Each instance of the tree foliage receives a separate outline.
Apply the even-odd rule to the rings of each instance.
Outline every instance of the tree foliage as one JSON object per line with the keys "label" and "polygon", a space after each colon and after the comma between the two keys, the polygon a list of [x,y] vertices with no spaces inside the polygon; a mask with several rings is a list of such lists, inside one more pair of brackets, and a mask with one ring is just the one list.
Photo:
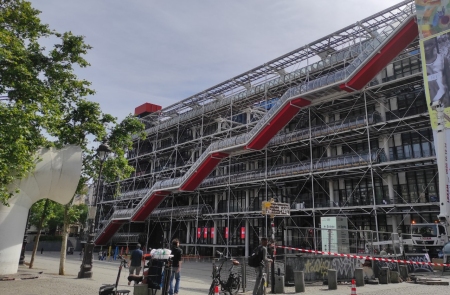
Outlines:
{"label": "tree foliage", "polygon": [[[9,191],[8,186],[15,179],[20,179],[33,170],[37,160],[35,156],[38,149],[47,146],[61,147],[68,144],[80,145],[83,149],[83,172],[78,191],[92,178],[98,176],[99,160],[88,146],[88,137],[92,136],[97,142],[107,138],[112,149],[112,155],[105,163],[105,176],[109,179],[128,177],[132,171],[125,158],[125,151],[131,144],[133,135],[143,136],[144,125],[131,115],[120,123],[111,115],[102,113],[99,104],[88,100],[88,96],[94,94],[89,82],[76,76],[74,69],[90,66],[85,57],[91,47],[84,43],[84,37],[75,35],[70,32],[60,33],[50,29],[48,25],[41,23],[38,10],[34,9],[28,1],[18,0],[0,0],[0,202],[6,205],[14,192]],[[57,41],[52,48],[44,48],[39,42],[47,37]]]}
{"label": "tree foliage", "polygon": [[[88,213],[88,207],[84,204],[68,206],[68,225],[75,224],[79,224],[82,226],[84,226],[86,222]],[[54,232],[58,229],[62,229],[64,225],[64,215],[65,205],[55,203],[55,205],[52,218],[49,218],[48,223],[48,227],[50,232]]]}
{"label": "tree foliage", "polygon": [[55,217],[55,208],[58,204],[54,202],[49,200],[47,206],[45,206],[46,204],[46,200],[48,199],[42,199],[33,204],[30,210],[29,220],[29,224],[34,226],[38,228],[41,222],[43,216],[45,217],[42,222],[42,227],[45,228],[48,226],[48,221]]}

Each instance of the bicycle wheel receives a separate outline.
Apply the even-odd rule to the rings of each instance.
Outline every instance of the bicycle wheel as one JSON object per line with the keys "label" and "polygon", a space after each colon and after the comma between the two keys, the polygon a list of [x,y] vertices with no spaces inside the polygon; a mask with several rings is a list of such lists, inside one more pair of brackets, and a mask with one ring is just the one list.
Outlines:
{"label": "bicycle wheel", "polygon": [[231,295],[235,295],[239,292],[240,286],[240,278],[238,277],[236,278],[232,281],[232,282],[230,286],[230,290],[229,291]]}
{"label": "bicycle wheel", "polygon": [[213,280],[213,282],[211,284],[208,295],[214,295],[214,291],[216,284],[215,280]]}

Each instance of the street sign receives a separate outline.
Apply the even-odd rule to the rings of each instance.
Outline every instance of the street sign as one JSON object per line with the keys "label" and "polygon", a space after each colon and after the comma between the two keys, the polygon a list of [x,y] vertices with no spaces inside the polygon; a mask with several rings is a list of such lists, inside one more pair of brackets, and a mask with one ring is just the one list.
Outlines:
{"label": "street sign", "polygon": [[277,216],[290,216],[290,205],[287,203],[281,203],[270,201],[263,201],[262,204],[262,214],[266,215]]}

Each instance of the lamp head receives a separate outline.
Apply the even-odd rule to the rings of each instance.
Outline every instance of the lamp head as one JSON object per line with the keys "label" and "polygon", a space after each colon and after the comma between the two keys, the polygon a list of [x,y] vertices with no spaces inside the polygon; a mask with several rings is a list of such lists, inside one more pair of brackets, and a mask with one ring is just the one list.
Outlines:
{"label": "lamp head", "polygon": [[97,154],[101,161],[107,160],[106,159],[106,158],[111,151],[110,147],[107,145],[106,141],[105,141],[101,143],[97,149]]}

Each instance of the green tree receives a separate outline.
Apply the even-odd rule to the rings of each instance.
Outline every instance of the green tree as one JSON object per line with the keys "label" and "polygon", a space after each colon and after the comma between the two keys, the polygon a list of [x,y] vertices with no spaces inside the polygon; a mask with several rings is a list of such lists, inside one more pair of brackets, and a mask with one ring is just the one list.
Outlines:
{"label": "green tree", "polygon": [[[129,164],[125,156],[125,151],[132,147],[132,139],[135,135],[145,138],[144,125],[138,119],[131,115],[127,116],[122,122],[116,124],[116,118],[102,113],[98,104],[91,101],[81,100],[67,110],[65,115],[61,121],[57,122],[49,132],[58,139],[55,143],[56,146],[63,146],[69,144],[80,145],[83,149],[83,166],[81,178],[77,187],[76,194],[85,194],[88,183],[92,180],[98,178],[100,167],[103,163],[102,176],[103,174],[107,180],[127,178],[134,170]],[[70,223],[73,218],[73,208],[69,204],[64,207],[62,234],[63,237],[61,250],[59,274],[64,276],[65,270],[65,259],[66,255],[68,231]],[[97,142],[101,137],[109,143],[111,150],[111,156],[107,158],[104,163],[96,156],[93,150],[88,148],[88,143],[87,136],[93,135],[97,138]]]}
{"label": "green tree", "polygon": [[[36,160],[35,156],[38,149],[47,146],[62,147],[69,144],[81,145],[83,152],[83,170],[76,194],[80,194],[89,182],[98,178],[100,163],[93,150],[89,149],[88,137],[93,137],[98,142],[107,139],[112,150],[111,156],[104,163],[103,175],[109,180],[128,177],[133,171],[125,157],[126,150],[132,146],[132,136],[144,137],[144,125],[136,118],[130,115],[120,123],[111,115],[102,113],[99,104],[88,100],[88,96],[94,94],[89,82],[78,78],[74,72],[75,68],[84,68],[90,65],[84,57],[91,47],[84,43],[84,37],[74,35],[70,32],[60,33],[50,29],[47,24],[42,24],[39,18],[40,11],[33,9],[29,1],[19,0],[0,0],[0,159],[0,202],[6,205],[13,192],[8,191],[8,185],[15,179],[20,179],[34,169]],[[63,208],[63,229],[72,221],[72,206],[68,205]],[[64,265],[67,241],[67,236],[64,231],[59,274],[64,274]],[[52,48],[43,48],[39,42],[46,37],[58,40]],[[54,139],[50,141],[47,135]]]}
{"label": "green tree", "polygon": [[30,261],[29,268],[33,268],[35,256],[37,251],[40,238],[41,232],[47,225],[48,220],[51,220],[55,215],[55,207],[56,203],[48,199],[43,199],[33,204],[30,210],[29,223],[37,228],[37,233],[35,238],[34,243],[33,249]]}
{"label": "green tree", "polygon": [[65,205],[58,204],[52,223],[61,229],[62,242],[60,254],[60,258],[59,274],[64,276],[65,272],[65,261],[67,250],[67,238],[69,234],[70,225],[79,224],[83,225],[83,220],[86,220],[88,210],[87,205],[72,205],[72,202]]}
{"label": "green tree", "polygon": [[[21,178],[34,169],[36,152],[39,148],[53,144],[46,139],[45,132],[55,133],[54,127],[61,123],[70,108],[80,103],[88,95],[94,93],[88,81],[78,79],[74,72],[74,68],[83,68],[89,65],[83,57],[91,47],[83,42],[83,36],[76,36],[69,32],[61,34],[49,29],[48,25],[42,24],[38,16],[40,12],[32,7],[29,2],[20,0],[0,0],[0,123],[0,189],[0,201],[6,205],[13,192],[8,191],[8,185],[16,178]],[[52,37],[59,41],[51,48],[47,49],[41,46],[39,40]]]}

